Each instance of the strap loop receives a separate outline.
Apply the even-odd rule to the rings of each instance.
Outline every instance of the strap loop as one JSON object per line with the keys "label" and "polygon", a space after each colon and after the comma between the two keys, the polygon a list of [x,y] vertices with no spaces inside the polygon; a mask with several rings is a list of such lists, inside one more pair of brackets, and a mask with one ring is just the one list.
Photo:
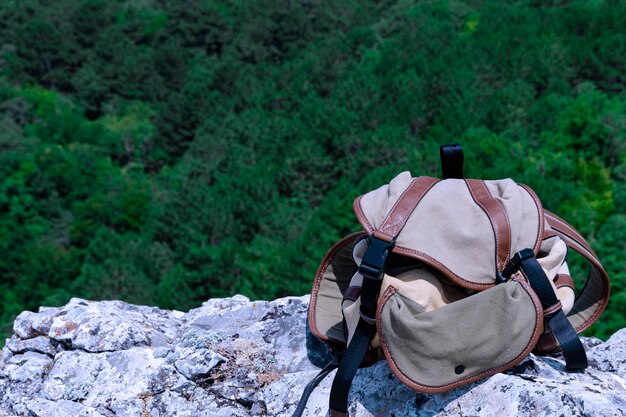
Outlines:
{"label": "strap loop", "polygon": [[308,383],[303,392],[296,409],[292,415],[292,417],[301,417],[306,407],[306,405],[310,396],[319,383],[331,372],[338,367],[338,364],[336,358],[334,358]]}
{"label": "strap loop", "polygon": [[462,179],[464,178],[463,168],[464,158],[463,151],[461,145],[457,143],[453,144],[442,145],[440,148],[440,155],[442,171],[442,178],[447,179],[451,178]]}
{"label": "strap loop", "polygon": [[560,306],[560,302],[548,278],[530,249],[524,249],[516,254],[501,274],[507,278],[516,270],[520,270],[528,280],[532,288],[539,298],[545,312],[544,317],[548,327],[561,346],[565,359],[567,369],[571,371],[583,369],[588,365],[585,351],[581,341],[573,327],[569,322]]}

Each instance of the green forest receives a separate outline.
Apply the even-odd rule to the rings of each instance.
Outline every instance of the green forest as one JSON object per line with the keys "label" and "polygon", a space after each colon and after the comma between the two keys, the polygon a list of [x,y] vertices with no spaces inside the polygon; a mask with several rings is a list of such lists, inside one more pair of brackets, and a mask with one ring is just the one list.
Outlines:
{"label": "green forest", "polygon": [[[626,1],[585,1],[249,0],[108,0],[5,0],[0,3],[0,319],[4,336],[9,334],[14,317],[25,309],[62,305],[72,297],[112,299],[184,310],[200,305],[205,299],[241,293],[258,300],[308,293],[319,261],[336,240],[360,227],[352,211],[352,199],[388,181],[401,171],[440,176],[438,145],[459,141],[465,148],[467,177],[513,178],[534,188],[546,208],[567,219],[587,237],[612,277],[612,296],[606,313],[586,334],[605,338],[626,325],[626,37]],[[573,258],[573,273],[580,290],[588,271],[580,259]]]}

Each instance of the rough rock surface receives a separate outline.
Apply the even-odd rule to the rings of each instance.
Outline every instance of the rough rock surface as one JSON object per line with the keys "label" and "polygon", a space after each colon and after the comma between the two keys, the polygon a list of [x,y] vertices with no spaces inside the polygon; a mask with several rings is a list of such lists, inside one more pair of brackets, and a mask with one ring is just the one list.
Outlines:
{"label": "rough rock surface", "polygon": [[[226,299],[214,299],[187,313],[131,305],[116,301],[93,302],[77,299],[60,308],[42,308],[39,313],[24,312],[15,320],[13,337],[7,340],[0,362],[0,416],[59,417],[87,416],[92,417],[177,417],[290,416],[304,387],[319,371],[307,358],[305,325],[308,297],[289,297],[270,302],[260,301],[252,302],[241,295]],[[626,415],[626,332],[625,328],[604,343],[596,339],[585,339],[591,366],[583,372],[567,373],[561,357],[530,357],[510,371],[444,394],[426,395],[411,391],[395,378],[384,361],[359,372],[352,389],[350,410],[353,416],[621,416]],[[332,378],[332,373],[315,391],[305,412],[306,416],[324,416]],[[323,353],[310,359],[320,363]]]}

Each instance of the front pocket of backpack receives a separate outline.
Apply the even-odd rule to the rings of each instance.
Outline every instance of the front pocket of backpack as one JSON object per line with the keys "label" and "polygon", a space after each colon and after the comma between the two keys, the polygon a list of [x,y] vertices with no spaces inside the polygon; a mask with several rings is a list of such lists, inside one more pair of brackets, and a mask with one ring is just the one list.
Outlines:
{"label": "front pocket of backpack", "polygon": [[392,370],[401,381],[413,389],[428,393],[443,392],[507,369],[520,362],[530,353],[543,329],[543,312],[539,300],[527,283],[512,280],[429,312],[425,312],[423,307],[398,292],[396,288],[389,287],[379,301],[377,319],[378,335],[386,358]]}

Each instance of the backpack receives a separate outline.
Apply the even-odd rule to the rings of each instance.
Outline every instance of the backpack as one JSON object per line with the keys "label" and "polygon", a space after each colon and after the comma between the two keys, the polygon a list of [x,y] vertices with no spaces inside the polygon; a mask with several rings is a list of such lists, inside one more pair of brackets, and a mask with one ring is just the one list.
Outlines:
{"label": "backpack", "polygon": [[[347,236],[335,244],[322,260],[313,283],[308,314],[308,325],[311,333],[330,348],[334,358],[306,388],[293,416],[300,416],[313,389],[331,371],[338,368],[331,388],[329,410],[331,417],[348,417],[348,394],[357,369],[385,359],[393,373],[411,389],[426,393],[440,393],[509,369],[523,360],[532,351],[538,354],[562,352],[569,371],[587,367],[586,353],[578,335],[596,321],[608,303],[610,287],[608,275],[586,240],[564,220],[543,208],[537,195],[527,186],[509,179],[497,180],[464,179],[463,174],[463,151],[459,144],[441,146],[442,179],[423,176],[415,178],[405,171],[381,187],[357,198],[352,205],[363,231]],[[579,253],[590,263],[590,275],[577,297],[565,258],[569,248]]]}

